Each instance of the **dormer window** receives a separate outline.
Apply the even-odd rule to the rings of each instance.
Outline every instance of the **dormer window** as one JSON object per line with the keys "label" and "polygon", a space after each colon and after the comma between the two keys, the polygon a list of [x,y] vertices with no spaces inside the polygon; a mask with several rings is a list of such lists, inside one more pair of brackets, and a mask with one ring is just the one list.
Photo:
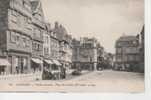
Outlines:
{"label": "dormer window", "polygon": [[30,10],[30,5],[24,0],[23,1],[23,5],[26,9]]}

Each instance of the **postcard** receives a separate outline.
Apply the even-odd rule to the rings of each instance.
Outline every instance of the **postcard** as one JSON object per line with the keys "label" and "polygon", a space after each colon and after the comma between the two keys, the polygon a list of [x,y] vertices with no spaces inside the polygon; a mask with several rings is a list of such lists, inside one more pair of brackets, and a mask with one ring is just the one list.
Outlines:
{"label": "postcard", "polygon": [[144,32],[145,28],[144,17],[144,0],[0,0],[0,92],[50,92],[57,93],[55,92],[68,93],[100,93],[104,92],[111,93],[143,93],[145,90],[145,85],[144,80],[145,76],[144,51]]}

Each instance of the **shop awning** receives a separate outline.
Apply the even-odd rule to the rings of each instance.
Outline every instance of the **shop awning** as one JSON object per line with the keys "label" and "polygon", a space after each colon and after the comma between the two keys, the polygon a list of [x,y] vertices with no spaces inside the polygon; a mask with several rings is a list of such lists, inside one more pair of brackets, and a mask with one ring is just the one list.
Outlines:
{"label": "shop awning", "polygon": [[43,61],[37,58],[32,58],[31,60],[36,63],[38,64],[42,64],[43,62]]}
{"label": "shop awning", "polygon": [[54,64],[57,64],[55,65],[61,66],[61,63],[57,60],[53,60]]}
{"label": "shop awning", "polygon": [[54,63],[50,60],[44,60],[45,62],[49,64],[53,64]]}
{"label": "shop awning", "polygon": [[11,66],[11,65],[8,61],[7,59],[0,58],[0,66]]}

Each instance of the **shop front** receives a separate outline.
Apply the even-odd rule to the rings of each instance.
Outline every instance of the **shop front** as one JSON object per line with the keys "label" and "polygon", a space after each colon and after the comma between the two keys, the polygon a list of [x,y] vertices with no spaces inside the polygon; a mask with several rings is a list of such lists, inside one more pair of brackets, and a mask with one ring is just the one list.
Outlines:
{"label": "shop front", "polygon": [[49,80],[53,78],[53,76],[51,72],[51,66],[53,65],[53,61],[49,59],[48,61],[48,59],[44,59],[43,64],[44,69],[43,67],[42,79],[45,80]]}
{"label": "shop front", "polygon": [[8,67],[12,66],[11,65],[6,58],[0,58],[0,75],[5,75],[7,72]]}
{"label": "shop front", "polygon": [[36,73],[34,72],[39,72],[43,71],[43,61],[39,58],[32,58],[31,61],[31,67],[33,72]]}
{"label": "shop front", "polygon": [[48,68],[46,69],[50,68],[53,63],[51,60],[45,59],[43,64],[44,68]]}
{"label": "shop front", "polygon": [[0,81],[9,81],[7,80],[16,81],[31,81],[39,79],[41,79],[41,73],[33,73],[31,70],[31,56],[28,54],[23,54],[22,52],[22,54],[14,52],[9,52],[7,56],[4,58],[5,57],[0,57]]}
{"label": "shop front", "polygon": [[61,79],[62,77],[62,71],[61,67],[62,69],[62,64],[57,60],[53,60],[53,64],[51,68],[52,69],[52,73],[54,76],[55,77],[57,78],[55,79]]}
{"label": "shop front", "polygon": [[61,71],[61,63],[57,60],[47,60],[49,59],[46,60],[45,58],[44,62],[43,67],[44,65],[43,76],[42,74],[43,80],[52,80],[50,79],[56,80],[61,79],[62,72]]}
{"label": "shop front", "polygon": [[26,74],[30,73],[30,54],[15,52],[9,52],[7,57],[9,64],[10,62],[10,67],[8,67],[7,72],[7,74]]}

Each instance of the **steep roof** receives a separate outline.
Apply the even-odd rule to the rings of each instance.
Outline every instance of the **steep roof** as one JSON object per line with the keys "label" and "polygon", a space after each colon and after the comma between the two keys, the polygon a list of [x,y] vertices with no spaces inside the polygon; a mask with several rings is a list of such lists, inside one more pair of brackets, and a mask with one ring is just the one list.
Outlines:
{"label": "steep roof", "polygon": [[146,26],[143,26],[141,33],[142,34],[144,34],[144,30],[145,32],[144,27]]}
{"label": "steep roof", "polygon": [[31,1],[32,9],[33,12],[36,10],[39,5],[39,1],[35,0],[33,1]]}
{"label": "steep roof", "polygon": [[32,2],[31,0],[31,5],[32,7],[31,8],[33,13],[39,13],[43,16],[44,16],[41,2],[40,0],[33,0]]}
{"label": "steep roof", "polygon": [[128,41],[137,40],[137,37],[135,36],[122,36],[117,40],[120,41]]}
{"label": "steep roof", "polygon": [[66,38],[68,34],[68,33],[64,26],[58,24],[58,26],[57,24],[55,28],[54,26],[53,32],[55,32],[57,37],[60,41],[65,40],[66,40]]}

